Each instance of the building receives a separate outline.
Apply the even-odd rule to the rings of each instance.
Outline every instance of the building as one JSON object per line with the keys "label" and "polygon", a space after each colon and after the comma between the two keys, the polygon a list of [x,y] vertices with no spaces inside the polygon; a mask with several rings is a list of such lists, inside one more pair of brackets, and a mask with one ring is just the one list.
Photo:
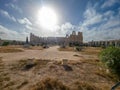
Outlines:
{"label": "building", "polygon": [[66,38],[66,44],[73,45],[82,45],[83,43],[83,37],[82,32],[78,32],[78,33],[77,35],[75,31],[73,31],[72,34],[68,35],[67,33]]}
{"label": "building", "polygon": [[117,46],[115,47],[120,46],[120,40],[107,40],[105,41],[94,41],[88,42],[88,45],[91,46],[97,47],[102,46],[106,46],[104,47],[111,46]]}
{"label": "building", "polygon": [[33,45],[41,45],[45,44],[54,45],[58,44],[63,43],[63,37],[39,37],[31,33],[30,34],[30,44]]}
{"label": "building", "polygon": [[83,43],[83,39],[82,32],[78,32],[78,33],[77,35],[75,31],[73,31],[71,35],[70,33],[70,36],[66,35],[66,37],[39,37],[31,33],[30,36],[30,44],[35,45],[49,44],[55,45],[56,44],[63,45],[61,44],[67,45],[71,45],[69,44],[73,45],[77,45],[75,44],[81,45]]}

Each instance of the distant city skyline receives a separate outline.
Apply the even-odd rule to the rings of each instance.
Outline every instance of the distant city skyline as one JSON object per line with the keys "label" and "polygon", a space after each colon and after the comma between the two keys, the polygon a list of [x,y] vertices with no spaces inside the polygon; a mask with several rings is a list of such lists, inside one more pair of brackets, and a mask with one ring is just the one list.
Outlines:
{"label": "distant city skyline", "polygon": [[[2,39],[17,40],[21,40],[25,41],[27,36],[29,36],[31,32],[38,36],[44,37],[59,37],[67,35],[65,34],[69,34],[73,31],[79,32],[83,32],[83,41],[109,40],[120,39],[120,0],[0,0],[0,38]],[[43,28],[40,23],[41,23],[39,19],[41,19],[40,14],[38,13],[41,9],[43,7],[48,7],[48,9],[44,9],[44,11],[54,11],[54,13],[47,13],[48,15],[43,14],[43,16],[44,16],[48,17],[44,19],[43,20],[42,24],[44,24]],[[55,16],[56,14],[57,21],[55,21]],[[44,29],[45,25],[45,23],[48,28],[45,28]],[[52,27],[49,25],[51,23]]]}

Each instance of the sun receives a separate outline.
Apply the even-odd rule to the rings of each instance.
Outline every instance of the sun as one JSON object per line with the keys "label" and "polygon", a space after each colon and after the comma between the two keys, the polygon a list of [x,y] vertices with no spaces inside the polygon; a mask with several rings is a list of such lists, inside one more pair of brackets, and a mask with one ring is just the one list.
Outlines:
{"label": "sun", "polygon": [[43,28],[50,29],[54,27],[57,23],[57,16],[54,10],[49,7],[43,7],[39,10],[38,15],[38,20],[40,23],[40,24]]}

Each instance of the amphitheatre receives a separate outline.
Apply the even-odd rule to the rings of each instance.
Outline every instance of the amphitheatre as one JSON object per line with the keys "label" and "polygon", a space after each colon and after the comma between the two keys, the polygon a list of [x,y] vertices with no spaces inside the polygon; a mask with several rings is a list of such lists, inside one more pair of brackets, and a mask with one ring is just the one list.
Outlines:
{"label": "amphitheatre", "polygon": [[[105,41],[98,41],[100,42],[94,41],[86,43],[83,42],[83,37],[82,32],[78,32],[78,35],[74,30],[71,35],[67,35],[64,37],[38,37],[31,33],[30,35],[30,39],[29,40],[27,36],[25,42],[15,41],[7,41],[1,40],[0,53],[0,90],[110,90],[110,88],[114,85],[117,78],[109,72],[108,71],[108,70],[104,68],[99,59],[99,53],[104,49],[101,47],[106,47],[110,44],[115,45],[115,46],[120,45],[119,40],[115,40],[107,41],[106,42],[110,42],[106,44]],[[9,42],[9,45],[1,45],[5,42]]]}

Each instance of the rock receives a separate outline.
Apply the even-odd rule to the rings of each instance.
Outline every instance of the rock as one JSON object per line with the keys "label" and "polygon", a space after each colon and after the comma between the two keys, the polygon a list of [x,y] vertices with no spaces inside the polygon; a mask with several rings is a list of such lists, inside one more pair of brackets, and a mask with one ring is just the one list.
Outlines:
{"label": "rock", "polygon": [[30,69],[34,67],[35,65],[36,67],[36,63],[29,63],[25,65],[22,70],[26,70],[25,71]]}
{"label": "rock", "polygon": [[72,67],[67,65],[61,65],[64,67],[65,71],[73,71]]}
{"label": "rock", "polygon": [[68,59],[63,59],[62,61],[62,65],[67,65],[68,61]]}

